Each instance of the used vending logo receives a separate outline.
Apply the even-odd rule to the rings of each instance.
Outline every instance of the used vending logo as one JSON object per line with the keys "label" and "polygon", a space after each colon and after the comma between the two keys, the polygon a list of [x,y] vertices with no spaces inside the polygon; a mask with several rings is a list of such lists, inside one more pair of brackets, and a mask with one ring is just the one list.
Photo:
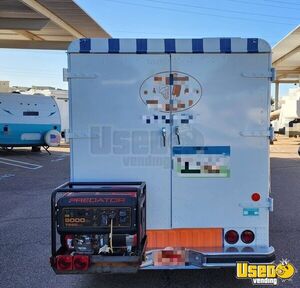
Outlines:
{"label": "used vending logo", "polygon": [[293,264],[287,260],[283,260],[278,264],[254,264],[247,262],[236,262],[236,275],[237,279],[251,279],[253,285],[278,285],[278,279],[281,279],[283,282],[292,280],[293,276],[297,271]]}

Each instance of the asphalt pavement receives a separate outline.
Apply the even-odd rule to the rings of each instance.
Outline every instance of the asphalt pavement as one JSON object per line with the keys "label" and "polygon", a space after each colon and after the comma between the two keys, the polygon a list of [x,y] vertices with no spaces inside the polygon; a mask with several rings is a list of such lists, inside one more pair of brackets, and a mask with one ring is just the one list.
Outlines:
{"label": "asphalt pavement", "polygon": [[[50,245],[50,194],[53,188],[68,180],[69,176],[69,154],[67,149],[55,149],[50,156],[45,152],[33,153],[25,149],[18,149],[14,151],[0,151],[0,287],[11,288],[61,288],[76,287],[80,288],[133,287],[182,287],[211,287],[216,288],[253,287],[249,280],[235,280],[235,269],[217,269],[190,271],[141,271],[136,274],[122,275],[88,275],[56,276],[49,265]],[[274,200],[274,210],[270,218],[270,241],[276,250],[277,262],[282,258],[287,258],[300,270],[300,223],[299,219],[300,211],[300,157],[296,154],[300,140],[288,140],[283,138],[271,147],[271,166],[272,196]],[[276,287],[300,287],[299,273],[289,282],[281,283]]]}

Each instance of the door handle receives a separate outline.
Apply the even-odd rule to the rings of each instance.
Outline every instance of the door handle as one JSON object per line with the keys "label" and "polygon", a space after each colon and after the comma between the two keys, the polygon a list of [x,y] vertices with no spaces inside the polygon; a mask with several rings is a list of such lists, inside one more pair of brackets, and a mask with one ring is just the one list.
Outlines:
{"label": "door handle", "polygon": [[180,133],[179,128],[177,125],[175,128],[175,134],[177,137],[178,145],[180,145]]}
{"label": "door handle", "polygon": [[164,126],[161,131],[163,139],[163,145],[165,148],[166,144],[166,129]]}

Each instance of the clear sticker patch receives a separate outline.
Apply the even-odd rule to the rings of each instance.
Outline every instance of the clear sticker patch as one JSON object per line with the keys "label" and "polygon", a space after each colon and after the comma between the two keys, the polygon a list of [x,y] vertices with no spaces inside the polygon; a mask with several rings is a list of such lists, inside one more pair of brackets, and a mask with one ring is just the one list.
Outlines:
{"label": "clear sticker patch", "polygon": [[230,177],[230,146],[182,146],[180,147],[173,147],[173,154],[174,168],[176,171],[178,176],[185,177],[214,177],[225,178]]}

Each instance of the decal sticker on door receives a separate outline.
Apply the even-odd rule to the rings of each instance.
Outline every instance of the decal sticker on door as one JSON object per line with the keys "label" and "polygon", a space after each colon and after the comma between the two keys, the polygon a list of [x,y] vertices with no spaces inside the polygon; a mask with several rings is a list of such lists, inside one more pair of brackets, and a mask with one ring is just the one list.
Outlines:
{"label": "decal sticker on door", "polygon": [[[140,88],[140,96],[142,100],[147,106],[148,108],[156,111],[165,112],[178,112],[186,110],[192,107],[198,103],[201,97],[202,91],[201,85],[197,79],[192,76],[182,72],[174,71],[171,72],[161,72],[151,76],[145,79]],[[172,97],[172,101],[170,100],[170,93]],[[170,75],[172,75],[172,79],[170,79]]]}
{"label": "decal sticker on door", "polygon": [[226,177],[230,177],[230,146],[181,146],[179,147],[173,147],[173,168],[177,173],[178,176],[185,177]]}

